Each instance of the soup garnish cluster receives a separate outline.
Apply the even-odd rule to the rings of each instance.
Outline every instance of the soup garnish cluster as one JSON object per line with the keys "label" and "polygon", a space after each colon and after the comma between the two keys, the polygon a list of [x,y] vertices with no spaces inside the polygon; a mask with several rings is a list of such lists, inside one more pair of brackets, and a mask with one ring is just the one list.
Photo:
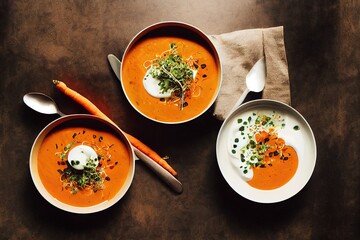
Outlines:
{"label": "soup garnish cluster", "polygon": [[[293,146],[286,145],[284,138],[280,136],[286,126],[285,119],[274,111],[271,113],[254,112],[248,115],[239,117],[233,125],[231,132],[231,138],[228,146],[230,159],[235,167],[239,168],[241,177],[251,185],[256,188],[269,190],[280,187],[288,182],[294,175],[297,169],[298,159],[296,151]],[[298,126],[293,126],[292,130],[296,131],[300,130]]]}
{"label": "soup garnish cluster", "polygon": [[118,135],[109,130],[87,127],[74,126],[70,126],[55,128],[46,136],[41,144],[38,154],[37,168],[39,172],[39,176],[46,190],[55,198],[64,203],[74,206],[84,207],[89,206],[93,206],[112,199],[120,190],[127,178],[130,167],[130,154],[126,145],[119,137]]}

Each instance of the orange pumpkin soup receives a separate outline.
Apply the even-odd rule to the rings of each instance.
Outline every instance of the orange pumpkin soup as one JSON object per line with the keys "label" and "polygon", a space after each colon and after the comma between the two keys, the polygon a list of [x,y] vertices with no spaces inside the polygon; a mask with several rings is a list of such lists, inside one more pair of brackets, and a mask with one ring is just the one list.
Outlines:
{"label": "orange pumpkin soup", "polygon": [[256,188],[266,190],[270,190],[278,188],[287,183],[294,175],[297,169],[298,165],[298,157],[296,152],[294,148],[290,146],[285,145],[285,141],[277,136],[277,134],[270,134],[264,131],[254,135],[256,136],[257,148],[264,146],[268,146],[264,153],[264,157],[261,162],[261,164],[255,165],[252,168],[254,175],[252,179],[247,183]]}
{"label": "orange pumpkin soup", "polygon": [[[130,166],[130,154],[124,142],[114,133],[99,127],[85,127],[74,125],[55,127],[44,139],[40,147],[38,154],[38,170],[40,178],[44,186],[53,197],[66,204],[79,207],[85,207],[95,205],[111,199],[118,193],[127,178]],[[96,152],[98,165],[85,164],[84,170],[77,170],[71,166],[76,164],[76,160],[71,163],[68,160],[69,153],[75,148],[82,145],[89,146]]]}
{"label": "orange pumpkin soup", "polygon": [[[145,116],[158,121],[169,122],[180,122],[192,119],[205,111],[214,100],[220,86],[219,69],[217,60],[214,53],[206,42],[200,39],[191,39],[184,34],[184,38],[180,34],[168,35],[165,33],[146,36],[138,40],[125,54],[122,65],[122,82],[125,94],[134,107]],[[147,74],[146,63],[161,56],[169,47],[176,45],[178,54],[183,59],[192,59],[192,65],[195,65],[197,71],[190,88],[186,90],[183,108],[179,108],[181,101],[170,101],[166,98],[160,98],[154,97],[148,93],[143,84],[144,76]]]}

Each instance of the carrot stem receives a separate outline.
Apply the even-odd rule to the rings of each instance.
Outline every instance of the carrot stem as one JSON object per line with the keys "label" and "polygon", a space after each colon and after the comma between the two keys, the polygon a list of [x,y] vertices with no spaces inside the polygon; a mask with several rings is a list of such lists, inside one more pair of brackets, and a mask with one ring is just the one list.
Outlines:
{"label": "carrot stem", "polygon": [[[79,104],[83,106],[88,112],[101,118],[117,126],[112,120],[108,117],[99,109],[88,99],[72,89],[67,86],[64,82],[57,80],[52,80],[57,89],[59,90]],[[153,150],[149,147],[136,138],[129,134],[124,132],[131,144],[142,152],[156,162],[173,175],[176,176],[177,172],[161,157]]]}

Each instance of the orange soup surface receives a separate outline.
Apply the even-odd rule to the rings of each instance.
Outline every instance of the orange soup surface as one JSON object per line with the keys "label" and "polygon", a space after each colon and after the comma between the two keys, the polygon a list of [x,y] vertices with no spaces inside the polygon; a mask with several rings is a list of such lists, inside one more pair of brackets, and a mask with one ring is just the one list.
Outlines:
{"label": "orange soup surface", "polygon": [[297,169],[298,165],[298,157],[296,152],[294,148],[290,146],[287,146],[282,138],[278,138],[277,135],[270,136],[265,133],[269,139],[267,143],[265,143],[265,139],[259,140],[263,144],[267,144],[271,147],[264,153],[265,157],[263,161],[264,165],[260,165],[253,167],[254,175],[252,179],[247,183],[256,188],[266,190],[270,190],[278,188],[282,186],[288,182],[294,175]]}
{"label": "orange soup surface", "polygon": [[[156,36],[141,39],[133,46],[127,52],[122,65],[122,82],[125,93],[130,101],[141,113],[150,118],[161,121],[170,122],[179,122],[191,119],[205,111],[214,99],[219,87],[219,68],[214,54],[207,45],[191,39],[172,36]],[[181,111],[179,108],[179,102],[175,103],[171,102],[151,96],[145,89],[143,85],[143,80],[147,70],[143,65],[148,61],[154,59],[157,55],[161,55],[164,51],[168,50],[171,44],[176,44],[180,55],[185,59],[191,57],[196,60],[198,67],[196,76],[194,80],[196,88],[193,94],[186,96],[186,105]]]}
{"label": "orange soup surface", "polygon": [[[130,166],[130,154],[124,142],[112,132],[102,129],[97,129],[90,127],[67,126],[67,127],[56,128],[49,133],[44,139],[38,153],[38,169],[40,178],[47,191],[55,198],[62,202],[73,206],[84,207],[95,205],[111,199],[115,196],[123,185],[127,177]],[[95,177],[97,185],[81,187],[79,184],[75,184],[69,180],[71,177],[66,177],[66,172],[72,169],[67,160],[68,153],[75,147],[83,144],[92,147],[98,155],[99,163],[96,169],[101,169],[100,180]],[[76,171],[81,175],[83,171]]]}

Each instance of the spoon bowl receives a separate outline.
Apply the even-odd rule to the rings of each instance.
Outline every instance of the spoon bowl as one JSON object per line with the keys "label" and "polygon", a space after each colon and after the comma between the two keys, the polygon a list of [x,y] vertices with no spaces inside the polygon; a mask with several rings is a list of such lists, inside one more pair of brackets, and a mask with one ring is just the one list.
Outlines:
{"label": "spoon bowl", "polygon": [[45,114],[59,114],[60,116],[64,116],[65,114],[60,111],[57,106],[54,100],[50,97],[42,93],[36,92],[30,92],[32,93],[28,93],[23,96],[23,100],[26,105],[32,109],[38,112]]}
{"label": "spoon bowl", "polygon": [[246,76],[246,88],[243,93],[237,101],[230,112],[229,115],[238,107],[240,106],[249,92],[260,92],[264,89],[266,80],[266,69],[265,60],[263,56],[262,58],[257,61]]}
{"label": "spoon bowl", "polygon": [[264,89],[265,85],[266,77],[265,70],[266,66],[265,65],[265,60],[263,56],[261,59],[256,62],[246,77],[246,85],[249,90],[253,92],[260,92]]}

